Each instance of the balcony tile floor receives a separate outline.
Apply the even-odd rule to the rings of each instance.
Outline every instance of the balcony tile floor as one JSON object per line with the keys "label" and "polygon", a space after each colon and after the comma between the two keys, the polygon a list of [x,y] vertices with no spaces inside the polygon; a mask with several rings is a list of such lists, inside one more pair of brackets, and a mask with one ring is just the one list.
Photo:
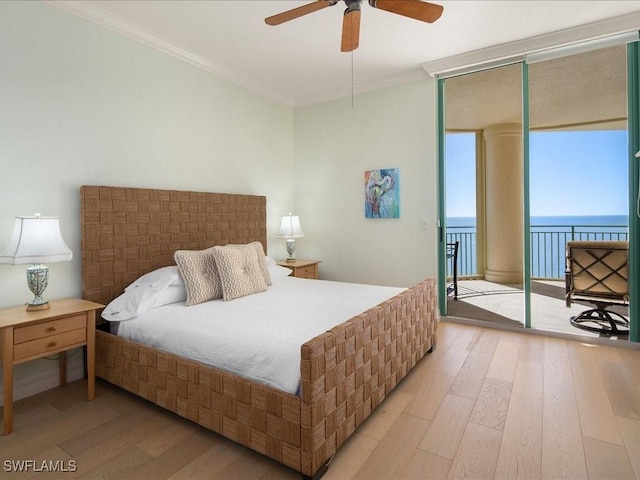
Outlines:
{"label": "balcony tile floor", "polygon": [[[503,285],[480,280],[460,280],[458,284],[458,300],[454,301],[452,297],[448,297],[447,309],[449,317],[454,317],[503,325],[513,328],[524,328],[524,293],[521,285]],[[575,303],[566,308],[564,297],[565,289],[563,281],[532,281],[532,295],[531,299],[532,325],[536,330],[587,337],[597,337],[601,335],[576,328],[571,325],[569,320],[571,316],[592,307],[587,304],[581,305]],[[624,309],[621,313],[628,315],[628,309]],[[626,341],[628,337],[621,337],[620,341]]]}

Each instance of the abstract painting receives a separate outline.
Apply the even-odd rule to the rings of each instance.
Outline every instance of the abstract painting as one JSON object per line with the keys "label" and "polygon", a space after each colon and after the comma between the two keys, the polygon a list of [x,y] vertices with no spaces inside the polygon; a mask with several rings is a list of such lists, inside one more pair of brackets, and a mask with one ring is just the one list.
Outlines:
{"label": "abstract painting", "polygon": [[399,186],[399,168],[388,168],[390,169],[366,170],[364,179],[365,189],[365,218],[399,218],[400,205]]}

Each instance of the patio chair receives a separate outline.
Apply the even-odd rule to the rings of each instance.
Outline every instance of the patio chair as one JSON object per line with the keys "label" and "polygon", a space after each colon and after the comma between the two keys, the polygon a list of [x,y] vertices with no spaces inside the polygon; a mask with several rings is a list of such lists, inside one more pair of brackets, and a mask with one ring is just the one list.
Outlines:
{"label": "patio chair", "polygon": [[447,285],[447,295],[453,293],[453,298],[456,302],[458,298],[457,270],[458,259],[459,240],[454,243],[446,243],[446,252],[447,260],[451,259],[452,267],[452,282]]}
{"label": "patio chair", "polygon": [[612,306],[627,306],[629,297],[628,274],[628,241],[572,241],[567,243],[567,265],[565,278],[566,290],[566,306],[568,307],[575,301],[586,301],[596,306],[570,318],[570,322],[574,326],[583,330],[611,335],[627,335],[629,330],[629,320],[621,314],[608,308]]}

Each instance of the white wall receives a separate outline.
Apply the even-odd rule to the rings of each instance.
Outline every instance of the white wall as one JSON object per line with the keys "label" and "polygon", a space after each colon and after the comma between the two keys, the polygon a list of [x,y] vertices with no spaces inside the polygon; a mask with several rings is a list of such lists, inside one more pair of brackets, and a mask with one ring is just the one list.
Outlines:
{"label": "white wall", "polygon": [[[437,206],[436,85],[434,80],[424,80],[371,93],[359,95],[352,99],[348,98],[297,109],[295,113],[295,128],[296,208],[306,235],[297,241],[296,257],[321,259],[320,278],[333,280],[408,287],[427,277],[436,275]],[[364,215],[364,170],[399,167],[400,181],[400,219],[367,219]],[[420,229],[423,218],[428,224],[427,230]]]}
{"label": "white wall", "polygon": [[[268,238],[270,249],[283,247],[276,236],[281,213],[294,208],[293,147],[293,109],[255,94],[190,65],[40,2],[4,2],[0,3],[0,249],[8,243],[15,215],[41,214],[60,217],[62,234],[74,254],[73,262],[50,264],[50,284],[44,296],[52,298],[81,295],[81,271],[79,186],[86,184],[178,189],[267,195],[268,201]],[[20,304],[33,298],[26,285],[24,266],[0,265],[0,307]],[[40,360],[17,366],[17,383],[31,384],[24,377],[35,372],[54,381],[57,363]]]}

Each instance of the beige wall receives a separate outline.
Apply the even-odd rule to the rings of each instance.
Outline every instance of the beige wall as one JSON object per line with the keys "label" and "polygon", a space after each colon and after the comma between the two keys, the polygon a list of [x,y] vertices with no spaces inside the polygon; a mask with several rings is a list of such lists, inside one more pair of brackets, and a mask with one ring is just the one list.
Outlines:
{"label": "beige wall", "polygon": [[[0,2],[0,249],[9,242],[14,216],[39,213],[60,218],[62,233],[75,258],[70,262],[50,265],[50,284],[45,294],[48,298],[81,295],[79,188],[82,184],[95,184],[257,194],[268,196],[269,245],[280,247],[276,235],[281,212],[294,208],[293,147],[293,109],[248,91],[183,62],[40,2]],[[56,362],[41,360],[18,365],[15,391],[29,393],[55,385]],[[19,304],[32,298],[25,281],[25,266],[0,265],[0,307]],[[81,355],[73,356],[70,367],[81,374]]]}
{"label": "beige wall", "polygon": [[[436,250],[437,230],[437,173],[435,80],[424,80],[356,96],[353,100],[348,98],[298,109],[295,113],[295,157],[296,207],[306,236],[297,242],[297,257],[302,258],[315,258],[323,260],[320,269],[320,278],[351,282],[400,286],[409,286],[437,272]],[[400,219],[367,219],[364,215],[364,170],[398,167],[400,175]],[[428,229],[422,230],[422,219],[427,222]]]}

